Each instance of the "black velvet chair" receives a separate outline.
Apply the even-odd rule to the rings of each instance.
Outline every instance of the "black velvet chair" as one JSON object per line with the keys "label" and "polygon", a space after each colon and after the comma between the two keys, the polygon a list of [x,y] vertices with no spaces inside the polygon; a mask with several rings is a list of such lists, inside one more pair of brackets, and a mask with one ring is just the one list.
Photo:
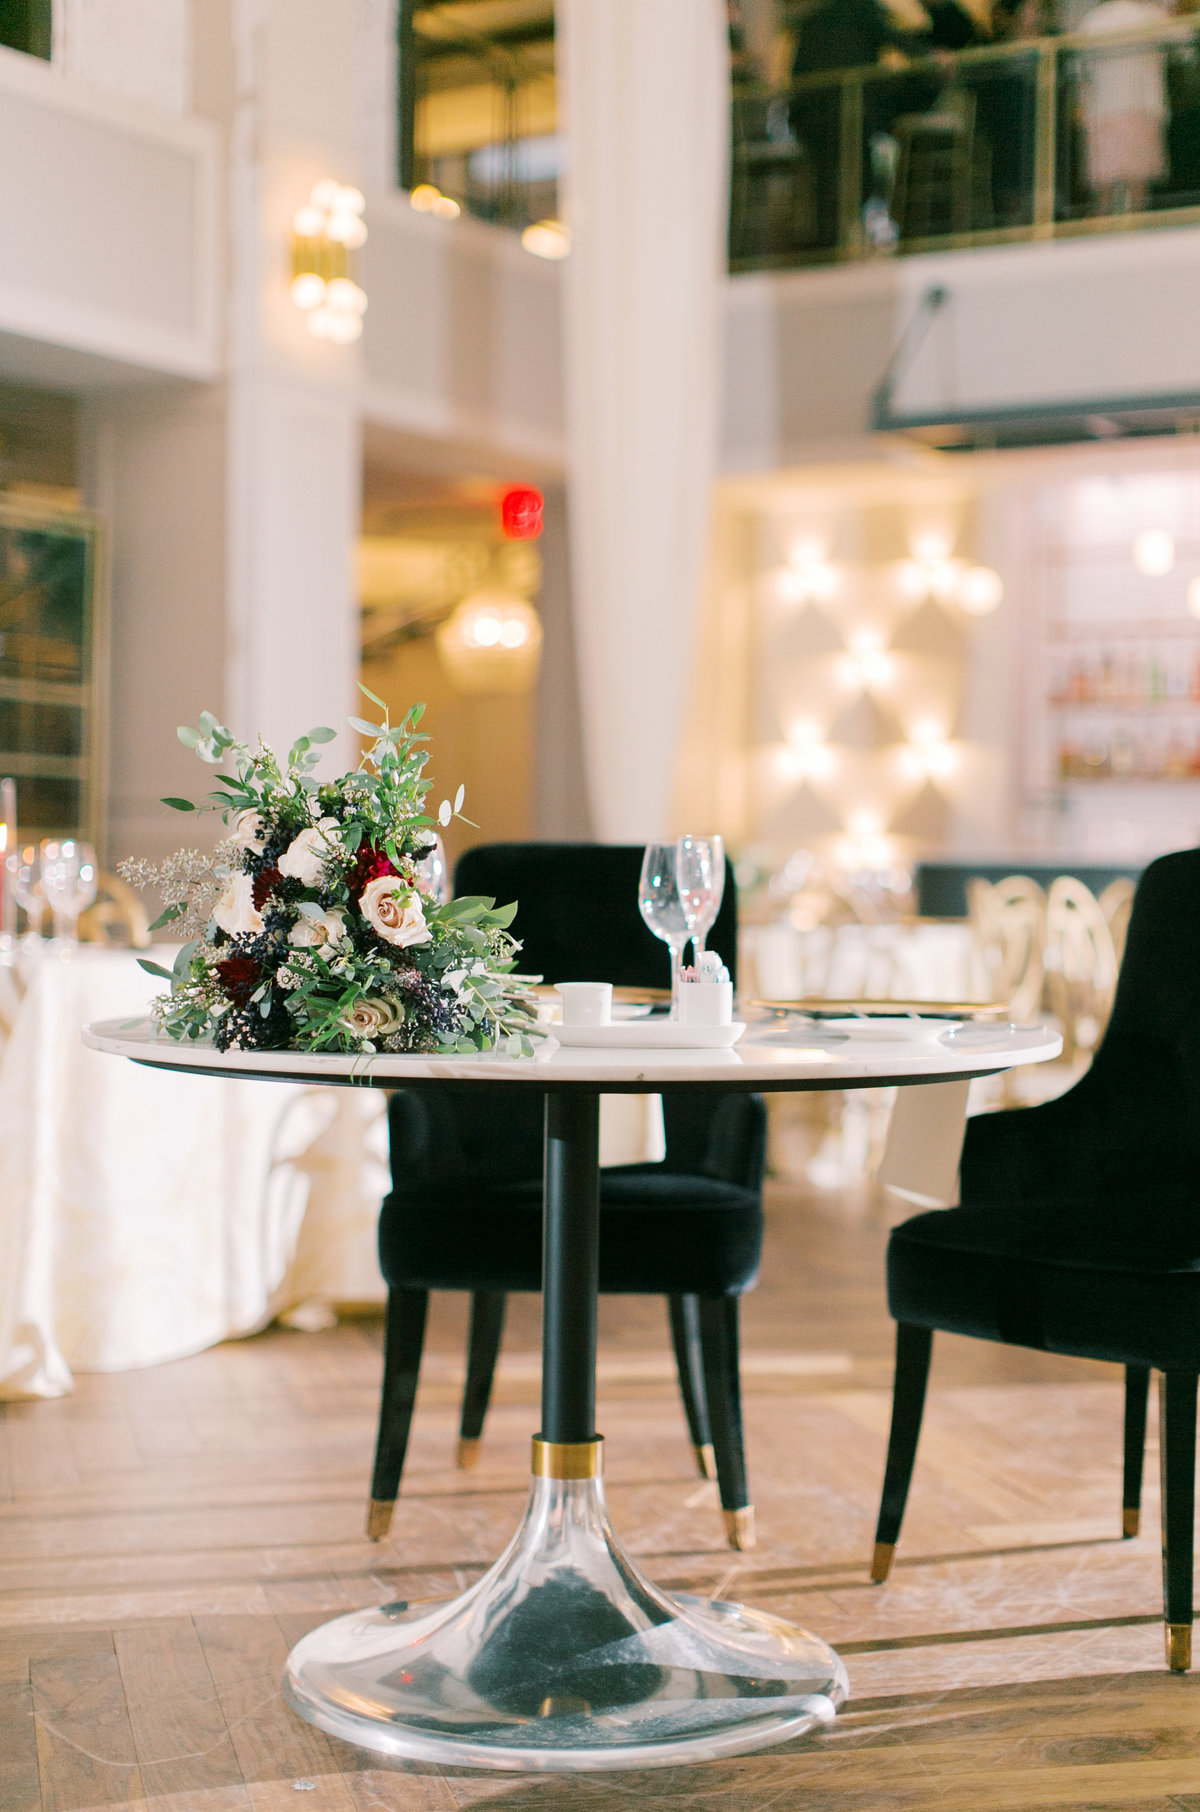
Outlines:
{"label": "black velvet chair", "polygon": [[[378,1539],[389,1529],[410,1431],[430,1289],[460,1289],[473,1295],[458,1463],[475,1464],[510,1292],[541,1290],[543,1097],[451,1085],[436,1089],[395,1091],[388,1105],[394,1187],[382,1206],[379,1234],[381,1266],[388,1288],[384,1387],[367,1533]],[[755,1281],[761,1252],[766,1116],[761,1096],[692,1088],[663,1098],[665,1160],[605,1168],[601,1178],[600,1291],[666,1296],[685,1414],[700,1471],[716,1477],[730,1545],[748,1548],[754,1539],[743,1448],[738,1367],[738,1297]],[[457,864],[455,892],[519,901],[513,932],[522,940],[521,969],[553,981],[604,979],[626,986],[663,986],[669,979],[668,949],[645,928],[636,904],[642,847],[562,844],[497,844],[472,849]],[[727,866],[725,898],[708,942],[736,974],[736,908],[732,874]]]}
{"label": "black velvet chair", "polygon": [[1159,1370],[1163,1488],[1164,1606],[1169,1667],[1188,1670],[1193,1616],[1193,1516],[1197,1391],[1200,1368],[1200,850],[1187,850],[1151,863],[1137,889],[1111,1022],[1089,1072],[1063,1097],[1041,1106],[977,1117],[969,1122],[962,1158],[959,1207],[920,1214],[894,1229],[888,1251],[888,1304],[898,1324],[893,1416],[872,1573],[877,1582],[888,1577],[916,1455],[934,1329],[1122,1364],[1126,1368],[1123,1535],[1138,1533],[1149,1373]]}

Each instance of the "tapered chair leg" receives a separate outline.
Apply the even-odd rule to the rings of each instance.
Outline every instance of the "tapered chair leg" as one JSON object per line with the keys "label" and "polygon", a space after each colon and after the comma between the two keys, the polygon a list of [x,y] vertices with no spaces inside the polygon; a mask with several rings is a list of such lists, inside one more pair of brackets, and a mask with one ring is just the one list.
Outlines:
{"label": "tapered chair leg", "polygon": [[490,1400],[506,1312],[506,1293],[493,1291],[473,1292],[472,1300],[467,1369],[456,1462],[460,1468],[469,1469],[477,1465],[483,1426]]}
{"label": "tapered chair leg", "polygon": [[907,1500],[922,1419],[932,1348],[932,1330],[910,1324],[898,1323],[891,1428],[871,1572],[872,1582],[883,1583],[890,1573]]}
{"label": "tapered chair leg", "polygon": [[1186,1672],[1190,1669],[1193,1614],[1194,1514],[1197,1407],[1197,1373],[1170,1371],[1160,1378],[1160,1449],[1161,1453],[1164,1607],[1167,1666],[1174,1672]]}
{"label": "tapered chair leg", "polygon": [[737,1295],[697,1298],[706,1401],[714,1449],[718,1487],[728,1542],[733,1549],[742,1550],[755,1546],[754,1506],[749,1501],[744,1451],[739,1368],[739,1303]]}
{"label": "tapered chair leg", "polygon": [[1126,1366],[1125,1382],[1122,1535],[1127,1539],[1139,1534],[1150,1368]]}
{"label": "tapered chair leg", "polygon": [[367,1534],[372,1540],[383,1540],[390,1528],[409,1438],[423,1346],[428,1304],[428,1290],[393,1288],[389,1292],[386,1316],[383,1388],[371,1497],[368,1509]]}
{"label": "tapered chair leg", "polygon": [[671,1333],[685,1415],[700,1476],[710,1479],[716,1479],[716,1465],[707,1405],[700,1333],[699,1300],[695,1295],[671,1295],[667,1299]]}

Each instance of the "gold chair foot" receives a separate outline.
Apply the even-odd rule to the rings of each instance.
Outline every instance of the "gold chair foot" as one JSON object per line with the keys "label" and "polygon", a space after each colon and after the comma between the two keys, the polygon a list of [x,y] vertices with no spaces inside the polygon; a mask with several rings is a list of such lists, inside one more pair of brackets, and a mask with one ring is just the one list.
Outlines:
{"label": "gold chair foot", "polygon": [[1192,1624],[1167,1624],[1165,1626],[1166,1659],[1169,1670],[1175,1673],[1187,1673],[1191,1668]]}
{"label": "gold chair foot", "polygon": [[742,1551],[754,1548],[756,1544],[755,1513],[753,1505],[749,1505],[735,1510],[724,1510],[723,1514],[728,1544],[733,1550]]}
{"label": "gold chair foot", "polygon": [[888,1579],[894,1560],[896,1544],[877,1541],[874,1546],[873,1556],[870,1571],[870,1578],[873,1583],[883,1583]]}
{"label": "gold chair foot", "polygon": [[383,1500],[369,1499],[366,1532],[369,1539],[379,1541],[387,1537],[391,1526],[396,1500]]}
{"label": "gold chair foot", "polygon": [[1130,1539],[1138,1536],[1140,1529],[1140,1509],[1125,1507],[1122,1512],[1122,1533],[1123,1539]]}
{"label": "gold chair foot", "polygon": [[457,1447],[457,1468],[464,1470],[472,1470],[478,1467],[481,1443],[481,1438],[460,1438]]}
{"label": "gold chair foot", "polygon": [[698,1471],[701,1477],[708,1480],[713,1480],[717,1479],[717,1474],[714,1445],[710,1443],[693,1447]]}

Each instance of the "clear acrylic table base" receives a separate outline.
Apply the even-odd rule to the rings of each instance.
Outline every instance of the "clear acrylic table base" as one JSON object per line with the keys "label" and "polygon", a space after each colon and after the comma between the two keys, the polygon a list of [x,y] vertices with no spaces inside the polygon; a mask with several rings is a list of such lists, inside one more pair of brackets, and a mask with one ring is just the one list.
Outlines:
{"label": "clear acrylic table base", "polygon": [[718,1601],[666,1595],[641,1575],[618,1547],[608,1521],[601,1480],[534,1477],[523,1523],[500,1560],[463,1596],[431,1606],[399,1603],[346,1615],[311,1632],[292,1652],[284,1676],[285,1697],[301,1716],[342,1739],[372,1750],[417,1759],[494,1769],[561,1771],[647,1768],[738,1754],[784,1741],[832,1720],[848,1691],[844,1667],[835,1652],[816,1637],[769,1614]]}

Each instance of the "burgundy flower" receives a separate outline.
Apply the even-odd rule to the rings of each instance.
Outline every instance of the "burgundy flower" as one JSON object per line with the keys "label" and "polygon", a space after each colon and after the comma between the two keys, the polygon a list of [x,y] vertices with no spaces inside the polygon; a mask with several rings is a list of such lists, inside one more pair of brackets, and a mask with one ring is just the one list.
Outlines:
{"label": "burgundy flower", "polygon": [[373,845],[364,845],[358,852],[355,865],[347,877],[347,884],[352,898],[357,901],[368,884],[381,876],[395,875],[399,872],[386,853]]}
{"label": "burgundy flower", "polygon": [[233,956],[216,963],[216,969],[226,993],[236,1006],[245,1006],[262,978],[262,969],[260,964],[252,958],[245,956]]}
{"label": "burgundy flower", "polygon": [[282,881],[283,877],[278,867],[273,865],[262,869],[254,878],[253,887],[253,902],[256,909],[261,912],[273,887]]}

